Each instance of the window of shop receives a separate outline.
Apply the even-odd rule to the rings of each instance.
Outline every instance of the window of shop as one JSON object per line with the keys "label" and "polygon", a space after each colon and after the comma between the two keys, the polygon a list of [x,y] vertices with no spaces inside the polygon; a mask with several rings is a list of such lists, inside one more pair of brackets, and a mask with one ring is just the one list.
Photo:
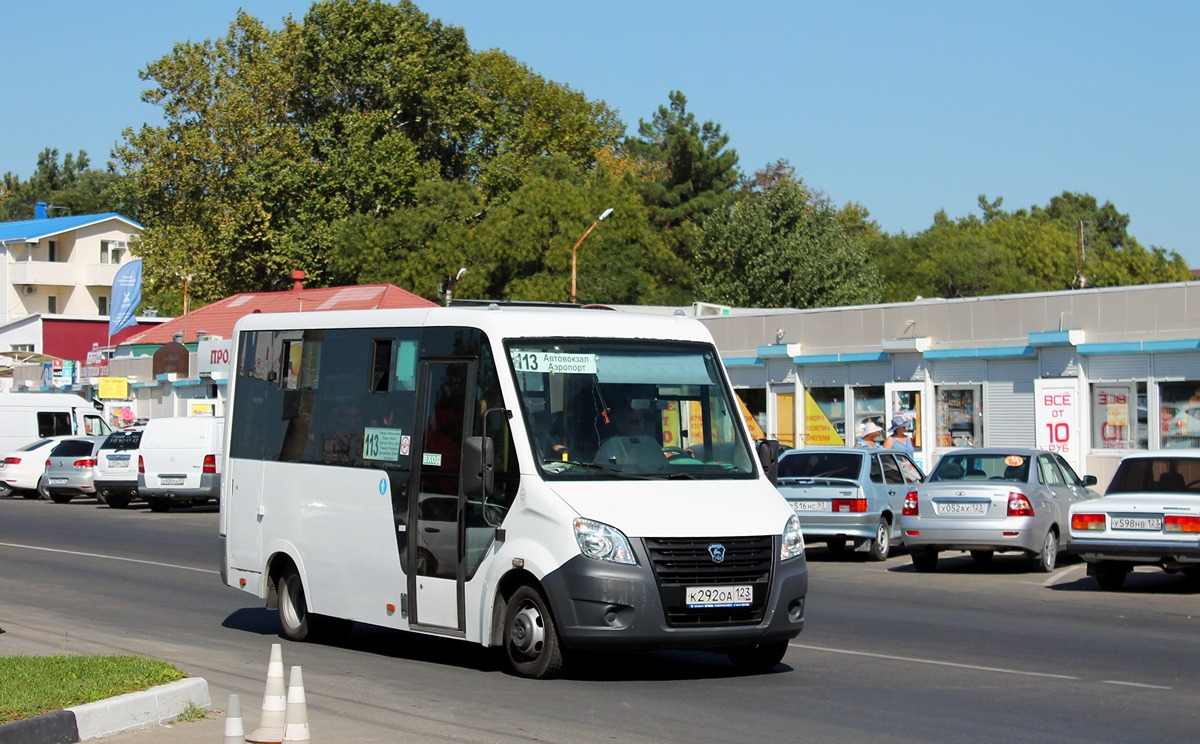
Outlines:
{"label": "window of shop", "polygon": [[980,386],[939,386],[936,390],[936,439],[938,447],[975,447],[984,446],[982,420],[982,394]]}
{"label": "window of shop", "polygon": [[[762,432],[768,431],[767,410],[767,397],[765,388],[738,388],[735,392],[741,403],[750,414]],[[752,432],[757,438],[757,432]]]}
{"label": "window of shop", "polygon": [[[1187,381],[1185,382],[1161,383],[1159,387],[1161,448],[1172,448],[1200,447],[1200,381]],[[1139,403],[1139,408],[1145,407]]]}
{"label": "window of shop", "polygon": [[[1092,448],[1099,450],[1149,449],[1149,433],[1147,423],[1146,382],[1121,382],[1117,383],[1095,383],[1091,386],[1092,424]],[[1167,404],[1163,398],[1163,417],[1167,415]],[[1187,394],[1190,398],[1197,385],[1193,384]],[[1189,444],[1175,444],[1171,446],[1196,446]],[[1200,430],[1195,436],[1200,437]]]}
{"label": "window of shop", "polygon": [[848,432],[847,439],[848,444],[857,436],[857,427],[868,421],[872,422],[886,430],[888,422],[886,418],[884,386],[863,386],[851,388],[853,399],[853,414],[851,418],[855,428],[853,432]]}
{"label": "window of shop", "polygon": [[806,390],[805,423],[805,443],[811,446],[837,446],[845,444],[848,438],[852,444],[854,432],[846,433],[845,387],[810,388]]}

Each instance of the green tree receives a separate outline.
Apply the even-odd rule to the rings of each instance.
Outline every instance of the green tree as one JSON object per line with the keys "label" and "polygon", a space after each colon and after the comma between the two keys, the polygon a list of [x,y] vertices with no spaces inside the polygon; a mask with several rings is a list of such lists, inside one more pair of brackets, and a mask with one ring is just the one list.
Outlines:
{"label": "green tree", "polygon": [[2,190],[8,194],[7,198],[0,200],[0,221],[33,219],[36,202],[46,202],[51,208],[49,216],[56,216],[118,212],[128,217],[137,219],[137,209],[117,198],[114,188],[119,178],[115,173],[93,170],[86,152],[81,150],[76,154],[66,153],[60,163],[58,149],[48,148],[38,154],[36,168],[27,182],[12,173],[4,173]]}
{"label": "green tree", "polygon": [[627,157],[641,161],[645,180],[641,181],[644,200],[651,207],[653,224],[660,229],[672,250],[686,262],[691,263],[706,217],[723,211],[734,201],[741,178],[736,151],[728,147],[729,138],[716,123],[709,121],[700,124],[688,110],[683,92],[671,91],[668,105],[659,108],[650,121],[639,120],[638,136],[627,138],[624,147]]}
{"label": "green tree", "polygon": [[878,301],[881,284],[862,238],[852,234],[840,223],[838,213],[827,201],[807,189],[789,170],[786,177],[774,176],[765,180],[767,188],[750,190],[729,212],[708,218],[697,253],[701,281],[698,291],[700,299],[738,306],[811,308],[850,305]]}

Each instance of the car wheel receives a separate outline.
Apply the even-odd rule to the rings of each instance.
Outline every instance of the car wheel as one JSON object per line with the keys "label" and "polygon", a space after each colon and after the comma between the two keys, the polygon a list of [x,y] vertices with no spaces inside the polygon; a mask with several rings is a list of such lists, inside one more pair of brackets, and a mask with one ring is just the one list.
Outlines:
{"label": "car wheel", "polygon": [[1038,572],[1045,573],[1053,572],[1056,565],[1058,552],[1058,534],[1052,527],[1044,538],[1041,551],[1035,557],[1035,567]]}
{"label": "car wheel", "polygon": [[982,565],[989,564],[992,560],[994,556],[994,550],[971,550],[970,553],[971,558],[977,563]]}
{"label": "car wheel", "polygon": [[787,640],[734,648],[727,651],[728,658],[739,671],[747,673],[763,673],[771,670],[781,662],[788,648]]}
{"label": "car wheel", "polygon": [[171,509],[172,505],[169,499],[158,497],[151,497],[146,499],[149,507],[152,512],[161,513],[167,512]]}
{"label": "car wheel", "polygon": [[891,526],[885,518],[881,518],[878,523],[874,539],[870,541],[868,556],[871,561],[886,561],[890,554],[891,542]]}
{"label": "car wheel", "polygon": [[13,495],[13,489],[5,484],[0,484],[0,497],[9,497]]}
{"label": "car wheel", "polygon": [[835,555],[841,555],[845,550],[847,539],[843,537],[834,537],[826,540],[826,546],[829,553]]}
{"label": "car wheel", "polygon": [[1096,580],[1101,589],[1108,591],[1117,591],[1121,589],[1129,572],[1123,566],[1107,564],[1100,564],[1095,573]]}
{"label": "car wheel", "polygon": [[46,478],[44,476],[39,479],[37,487],[37,492],[40,497],[45,500],[51,500],[51,496],[48,487]]}
{"label": "car wheel", "polygon": [[130,502],[130,497],[122,496],[108,495],[104,500],[110,508],[117,509],[126,509]]}
{"label": "car wheel", "polygon": [[57,504],[64,504],[68,503],[72,500],[73,496],[69,494],[50,493],[50,500]]}
{"label": "car wheel", "polygon": [[539,679],[554,678],[560,676],[565,664],[554,621],[547,604],[539,591],[525,584],[517,589],[508,602],[505,614],[504,633],[504,646],[507,660],[513,672],[521,676]]}
{"label": "car wheel", "polygon": [[919,572],[931,572],[935,570],[938,562],[938,549],[929,547],[910,548],[910,555],[914,569]]}

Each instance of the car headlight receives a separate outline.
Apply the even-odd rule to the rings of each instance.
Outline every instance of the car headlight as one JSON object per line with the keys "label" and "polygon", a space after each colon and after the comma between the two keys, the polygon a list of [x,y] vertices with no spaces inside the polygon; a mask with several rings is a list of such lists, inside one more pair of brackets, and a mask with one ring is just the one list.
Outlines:
{"label": "car headlight", "polygon": [[580,518],[576,518],[573,522],[574,534],[582,555],[596,560],[635,565],[637,562],[628,540],[618,529],[596,521]]}
{"label": "car headlight", "polygon": [[788,520],[783,530],[780,551],[780,560],[783,561],[804,555],[804,542],[800,522],[796,515],[791,515]]}

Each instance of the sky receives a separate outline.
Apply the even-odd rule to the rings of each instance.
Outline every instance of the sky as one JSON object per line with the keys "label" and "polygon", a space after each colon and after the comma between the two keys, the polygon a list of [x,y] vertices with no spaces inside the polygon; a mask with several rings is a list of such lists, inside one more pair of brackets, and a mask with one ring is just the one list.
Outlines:
{"label": "sky", "polygon": [[[1130,217],[1129,231],[1144,247],[1163,246],[1200,268],[1200,49],[1200,4],[1191,0],[1052,0],[971,1],[761,0],[734,3],[709,0],[609,0],[595,4],[562,0],[416,0],[419,8],[434,18],[463,28],[472,49],[502,49],[537,73],[616,109],[632,135],[678,89],[697,120],[719,123],[746,174],[785,159],[805,182],[839,205],[857,201],[886,232],[915,234],[929,228],[940,210],[953,219],[979,214],[978,197],[1002,198],[1005,210],[1043,206],[1063,191],[1090,194]],[[104,167],[124,127],[162,124],[161,110],[141,102],[139,71],[183,41],[201,41],[225,35],[240,6],[274,29],[289,15],[301,20],[312,3],[306,0],[52,0],[46,3],[0,2],[0,27],[6,40],[5,71],[0,77],[0,170],[28,178],[42,149],[88,153],[94,167]]]}

